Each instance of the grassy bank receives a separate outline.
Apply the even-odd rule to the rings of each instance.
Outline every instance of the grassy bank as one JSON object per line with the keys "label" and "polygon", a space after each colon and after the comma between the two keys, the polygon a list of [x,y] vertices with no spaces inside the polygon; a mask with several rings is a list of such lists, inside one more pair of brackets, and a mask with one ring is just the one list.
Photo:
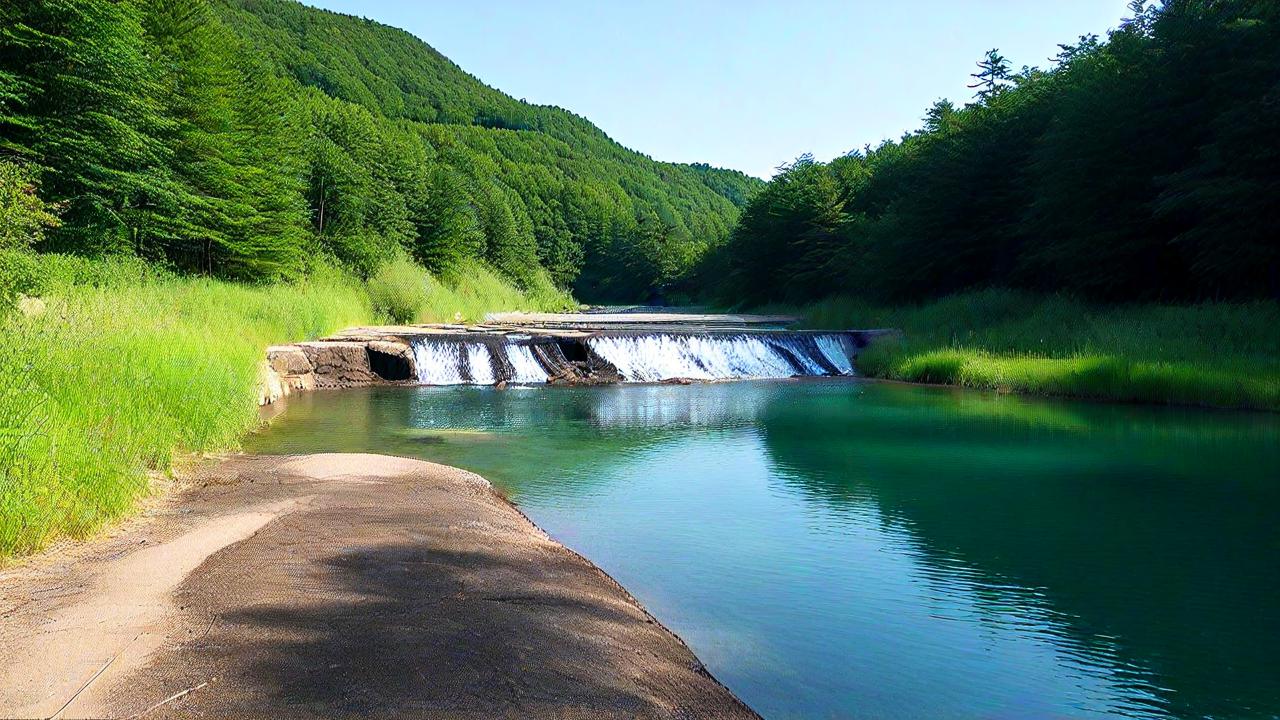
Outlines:
{"label": "grassy bank", "polygon": [[554,311],[571,309],[576,306],[572,296],[556,288],[545,273],[530,276],[522,290],[483,263],[472,260],[464,261],[455,269],[439,278],[433,277],[405,257],[384,265],[369,282],[369,291],[376,310],[390,321],[401,322],[480,322],[489,311],[521,309]]}
{"label": "grassy bank", "polygon": [[[0,507],[0,557],[31,552],[59,536],[82,537],[129,510],[148,489],[148,472],[167,472],[182,453],[232,448],[258,421],[255,390],[264,347],[273,343],[312,338],[352,325],[389,319],[376,279],[367,284],[335,270],[319,268],[303,282],[257,286],[170,275],[133,260],[98,262],[59,256],[23,257],[34,266],[43,312],[27,304],[29,314],[6,308],[0,321]],[[522,293],[483,267],[474,267],[446,282],[416,274],[421,281],[411,319],[450,320],[459,314],[469,319],[493,309],[545,309],[565,300],[562,296],[535,297]]]}
{"label": "grassy bank", "polygon": [[869,376],[916,382],[939,383],[999,391],[1126,401],[1280,410],[1280,306],[1276,303],[1209,303],[1190,306],[1140,305],[1096,306],[1057,296],[1035,295],[1002,290],[990,290],[957,295],[917,306],[882,307],[851,298],[835,298],[799,309],[809,327],[901,328],[904,338],[872,345],[859,360],[860,371]]}

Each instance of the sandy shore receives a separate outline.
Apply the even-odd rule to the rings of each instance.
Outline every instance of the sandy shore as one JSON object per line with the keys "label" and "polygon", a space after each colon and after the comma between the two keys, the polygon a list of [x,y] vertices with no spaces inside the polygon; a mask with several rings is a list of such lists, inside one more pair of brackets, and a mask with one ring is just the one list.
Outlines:
{"label": "sandy shore", "polygon": [[545,535],[479,477],[454,468],[382,455],[332,455],[289,457],[238,456],[205,472],[191,488],[171,497],[110,537],[66,549],[0,574],[0,716],[39,717],[461,717],[578,717],[733,718],[756,716],[706,672],[692,652],[601,570]]}

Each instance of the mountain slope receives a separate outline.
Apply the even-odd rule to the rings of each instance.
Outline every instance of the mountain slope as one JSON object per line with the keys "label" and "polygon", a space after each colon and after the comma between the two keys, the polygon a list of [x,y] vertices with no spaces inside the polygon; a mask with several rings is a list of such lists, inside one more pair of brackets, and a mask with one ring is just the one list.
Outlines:
{"label": "mountain slope", "polygon": [[744,174],[691,165],[661,163],[622,147],[586,120],[561,109],[527,104],[490,88],[408,33],[365,20],[310,8],[289,0],[59,0],[52,2],[0,3],[0,168],[59,214],[61,223],[20,240],[41,250],[93,255],[133,254],[180,270],[257,282],[298,276],[330,258],[366,278],[409,256],[433,272],[448,274],[484,261],[529,290],[572,286],[583,299],[631,300],[688,279],[695,262],[727,237],[743,201],[763,183]]}
{"label": "mountain slope", "polygon": [[[218,0],[216,9],[224,25],[288,81],[320,92],[308,95],[320,114],[349,113],[351,105],[367,111],[377,134],[405,133],[422,141],[425,164],[447,168],[448,177],[435,177],[437,185],[459,184],[472,211],[460,213],[463,226],[472,225],[470,244],[497,266],[518,277],[534,256],[560,284],[572,284],[583,297],[630,299],[679,279],[707,249],[723,240],[737,218],[738,207],[762,183],[741,173],[698,166],[657,162],[616,143],[585,119],[559,108],[524,103],[487,86],[409,33],[374,22],[304,6],[290,0]],[[331,136],[350,133],[322,131]]]}

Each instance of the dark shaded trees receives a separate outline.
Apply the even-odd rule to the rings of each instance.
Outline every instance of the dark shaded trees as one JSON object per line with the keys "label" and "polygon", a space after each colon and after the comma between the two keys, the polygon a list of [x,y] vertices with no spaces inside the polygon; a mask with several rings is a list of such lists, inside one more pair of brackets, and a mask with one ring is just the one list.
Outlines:
{"label": "dark shaded trees", "polygon": [[841,292],[897,301],[927,298],[975,287],[1012,286],[1116,301],[1279,297],[1280,191],[1280,5],[1246,0],[1171,0],[1159,6],[1135,2],[1131,18],[1104,41],[1090,35],[1062,48],[1051,70],[1026,69],[999,85],[1001,63],[989,57],[982,69],[982,98],[960,109],[942,100],[926,113],[923,129],[902,139],[822,165],[803,158],[780,174],[749,202],[728,244],[711,257],[730,278],[720,286],[726,299],[805,300]]}

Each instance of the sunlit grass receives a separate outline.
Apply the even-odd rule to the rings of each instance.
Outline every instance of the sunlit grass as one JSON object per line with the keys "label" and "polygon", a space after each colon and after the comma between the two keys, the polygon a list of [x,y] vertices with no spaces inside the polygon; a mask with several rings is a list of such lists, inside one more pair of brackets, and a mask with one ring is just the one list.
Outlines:
{"label": "sunlit grass", "polygon": [[835,328],[895,327],[904,331],[903,339],[877,342],[859,358],[859,370],[867,376],[1033,394],[1084,397],[1123,401],[1280,410],[1280,306],[1276,303],[1208,303],[1189,306],[1149,305],[1096,306],[1057,296],[1041,296],[1002,290],[990,290],[959,295],[917,306],[879,307],[853,298],[836,298],[801,309],[809,326]]}
{"label": "sunlit grass", "polygon": [[[0,344],[0,428],[0,476],[0,554],[28,553],[60,534],[79,538],[127,510],[147,488],[147,471],[167,471],[176,453],[232,447],[257,422],[255,390],[264,347],[278,341],[309,338],[370,319],[368,296],[358,284],[331,274],[293,285],[251,287],[203,279],[150,277],[135,263],[107,264],[93,278],[55,277],[45,297],[46,311],[31,318],[15,312],[3,321],[4,344]],[[56,260],[49,260],[43,269],[56,276]]]}
{"label": "sunlit grass", "polygon": [[468,261],[452,272],[439,279],[430,278],[426,303],[418,315],[420,322],[481,322],[487,313],[499,310],[522,311],[561,311],[574,308],[576,304],[572,296],[556,288],[545,274],[536,275],[527,282],[525,289],[519,289],[486,265],[475,261]]}
{"label": "sunlit grass", "polygon": [[[133,260],[99,262],[45,255],[37,260],[45,312],[30,317],[8,308],[0,317],[0,557],[31,552],[60,536],[83,537],[128,511],[149,488],[148,472],[168,472],[180,454],[233,448],[257,422],[257,387],[265,346],[318,337],[349,326],[390,320],[371,300],[373,288],[341,272],[320,266],[305,282],[260,286],[172,276]],[[559,308],[568,299],[552,290],[541,296],[522,292],[478,264],[444,284],[429,278],[425,292],[412,295],[411,317],[422,320],[476,319],[491,310]]]}

